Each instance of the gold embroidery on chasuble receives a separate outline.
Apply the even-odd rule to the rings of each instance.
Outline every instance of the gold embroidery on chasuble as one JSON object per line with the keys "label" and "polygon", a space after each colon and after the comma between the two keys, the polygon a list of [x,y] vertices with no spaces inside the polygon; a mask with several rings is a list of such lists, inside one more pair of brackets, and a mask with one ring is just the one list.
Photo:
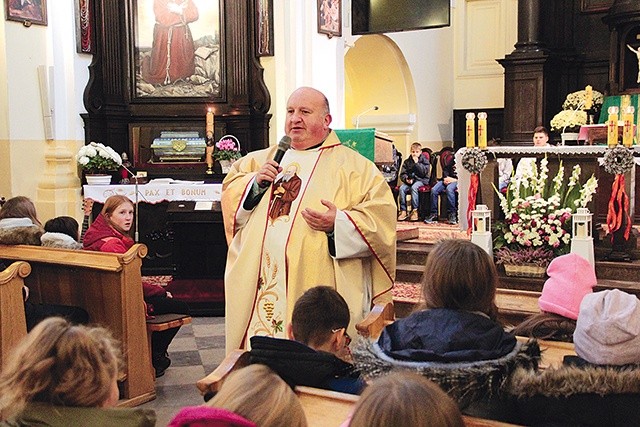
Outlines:
{"label": "gold embroidery on chasuble", "polygon": [[[288,150],[282,162],[283,170],[276,178],[272,186],[266,229],[263,244],[260,268],[260,275],[257,285],[257,292],[248,330],[248,336],[261,335],[284,338],[287,322],[287,244],[295,221],[305,221],[300,217],[296,219],[296,215],[300,208],[300,201],[318,158],[319,150],[307,151],[300,151]],[[288,262],[297,262],[295,254],[290,254],[294,257]]]}

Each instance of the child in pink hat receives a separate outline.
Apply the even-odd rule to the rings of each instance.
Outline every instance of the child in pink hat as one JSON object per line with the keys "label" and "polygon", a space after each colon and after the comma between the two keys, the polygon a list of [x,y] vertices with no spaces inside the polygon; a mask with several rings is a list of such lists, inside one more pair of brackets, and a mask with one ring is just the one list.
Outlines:
{"label": "child in pink hat", "polygon": [[544,285],[541,296],[538,301],[541,312],[530,317],[512,330],[517,335],[527,336],[537,338],[571,342],[575,325],[580,309],[580,305],[585,295],[592,293],[593,288],[597,283],[595,271],[588,261],[576,254],[572,253],[555,258],[549,265],[547,271],[548,278]]}

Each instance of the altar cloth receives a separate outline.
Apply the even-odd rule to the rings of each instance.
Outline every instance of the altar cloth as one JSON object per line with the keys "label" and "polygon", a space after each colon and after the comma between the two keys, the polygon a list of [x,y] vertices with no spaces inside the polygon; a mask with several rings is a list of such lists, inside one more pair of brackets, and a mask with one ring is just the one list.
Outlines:
{"label": "altar cloth", "polygon": [[[178,183],[150,183],[138,185],[138,202],[154,204],[166,201],[220,201],[221,197],[222,187],[222,183],[206,184]],[[103,204],[107,198],[113,195],[123,195],[127,197],[135,204],[136,198],[135,184],[129,184],[125,185],[84,185],[84,198],[92,200]]]}

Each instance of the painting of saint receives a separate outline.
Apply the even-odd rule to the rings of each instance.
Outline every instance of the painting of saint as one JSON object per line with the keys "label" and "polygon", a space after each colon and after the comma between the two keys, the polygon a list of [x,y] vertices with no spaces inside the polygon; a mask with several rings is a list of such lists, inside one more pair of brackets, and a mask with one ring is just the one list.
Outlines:
{"label": "painting of saint", "polygon": [[219,0],[139,0],[136,30],[137,49],[136,78],[136,95],[140,97],[207,97],[220,95],[220,71],[221,70]]}
{"label": "painting of saint", "polygon": [[47,25],[46,10],[46,0],[6,0],[7,19],[12,20],[42,25]]}

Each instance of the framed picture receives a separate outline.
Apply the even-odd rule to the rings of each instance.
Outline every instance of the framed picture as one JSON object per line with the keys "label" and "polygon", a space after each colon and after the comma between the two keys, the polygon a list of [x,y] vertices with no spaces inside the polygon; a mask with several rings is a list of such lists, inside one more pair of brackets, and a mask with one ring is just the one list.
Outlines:
{"label": "framed picture", "polygon": [[273,14],[273,0],[255,0],[256,22],[256,56],[274,56],[274,45]]}
{"label": "framed picture", "polygon": [[172,0],[133,0],[134,51],[132,68],[135,72],[134,97],[141,99],[166,98],[196,98],[221,99],[225,85],[224,52],[224,16],[224,0],[185,0],[179,3]]}
{"label": "framed picture", "polygon": [[90,5],[90,0],[75,0],[75,11],[76,33],[76,49],[78,53],[93,53],[92,20]]}
{"label": "framed picture", "polygon": [[330,38],[334,36],[341,36],[342,18],[341,20],[342,12],[341,0],[318,0],[318,9],[317,13],[318,19],[318,33],[325,34]]}
{"label": "framed picture", "polygon": [[47,25],[47,7],[46,0],[5,0],[6,19],[9,20],[21,22],[27,27],[32,24],[41,25]]}
{"label": "framed picture", "polygon": [[606,12],[610,8],[614,2],[614,0],[581,0],[581,12],[586,13]]}

